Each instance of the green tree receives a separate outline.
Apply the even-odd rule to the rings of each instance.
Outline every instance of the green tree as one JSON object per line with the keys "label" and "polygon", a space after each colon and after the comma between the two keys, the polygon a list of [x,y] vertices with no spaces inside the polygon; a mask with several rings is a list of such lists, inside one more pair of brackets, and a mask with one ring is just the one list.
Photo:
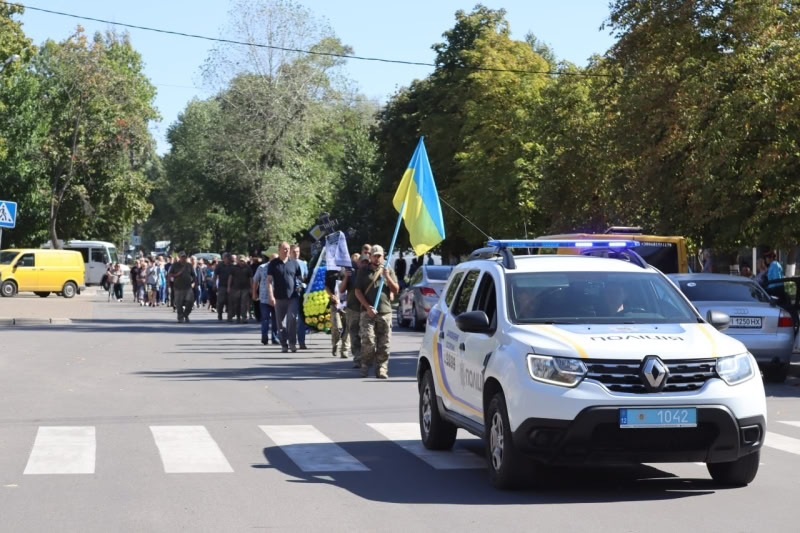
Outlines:
{"label": "green tree", "polygon": [[631,173],[627,196],[656,231],[681,232],[706,246],[733,247],[761,238],[773,244],[794,245],[798,204],[796,111],[798,44],[798,12],[793,2],[722,2],[709,0],[640,2],[621,0],[612,3],[609,24],[619,39],[608,53],[609,62],[626,73],[620,79],[619,98],[608,111],[615,117],[611,136],[618,142]]}
{"label": "green tree", "polygon": [[[347,127],[362,123],[356,119],[359,102],[340,73],[344,60],[327,54],[347,54],[353,51],[337,39],[330,28],[306,9],[292,2],[277,0],[259,0],[255,2],[238,2],[231,12],[229,32],[241,40],[266,44],[275,48],[222,46],[212,52],[203,70],[206,82],[217,90],[216,96],[207,102],[193,102],[169,132],[171,151],[165,158],[166,179],[158,188],[164,192],[164,206],[157,205],[156,219],[184,204],[184,212],[150,225],[166,233],[163,237],[190,248],[209,246],[218,248],[254,250],[283,239],[295,238],[308,228],[322,210],[330,210],[340,184],[347,139],[354,134]],[[286,49],[307,49],[321,54],[303,55]],[[183,192],[191,182],[190,192]]]}
{"label": "green tree", "polygon": [[[550,76],[523,72],[547,72],[550,68],[548,62],[536,53],[532,43],[512,40],[504,10],[493,10],[479,4],[472,12],[457,11],[455,26],[444,33],[444,42],[433,45],[437,55],[435,72],[425,79],[416,81],[393,96],[381,114],[377,136],[383,157],[384,181],[378,194],[378,205],[389,205],[419,136],[423,135],[441,198],[454,205],[483,230],[497,237],[523,234],[527,222],[536,222],[537,205],[535,190],[540,179],[537,161],[541,154],[541,145],[536,130],[535,110],[541,97],[540,92],[549,82]],[[445,205],[443,215],[448,236],[441,248],[444,254],[461,255],[480,245],[486,238]],[[377,224],[390,236],[395,214],[388,209]]]}
{"label": "green tree", "polygon": [[0,64],[4,65],[0,74],[0,189],[3,199],[18,202],[17,222],[15,228],[3,231],[3,243],[23,246],[40,244],[45,237],[40,221],[41,211],[47,207],[47,189],[40,184],[38,167],[30,155],[39,146],[44,130],[41,115],[41,102],[36,97],[38,90],[38,80],[29,68],[30,62],[36,51],[30,39],[25,36],[21,25],[14,17],[25,12],[21,6],[10,4],[0,4]]}
{"label": "green tree", "polygon": [[608,226],[634,222],[628,208],[619,202],[617,190],[622,187],[619,160],[608,134],[609,116],[605,111],[608,107],[608,100],[613,94],[613,86],[603,74],[608,74],[601,59],[595,57],[590,66],[584,70],[568,63],[561,63],[556,69],[566,75],[557,76],[542,92],[542,100],[536,110],[543,153],[539,161],[541,178],[537,189],[530,191],[538,201],[538,223],[532,224],[547,233],[579,232],[602,233]]}
{"label": "green tree", "polygon": [[77,33],[61,43],[45,42],[33,66],[41,80],[39,97],[46,103],[42,105],[48,130],[40,148],[34,156],[49,181],[50,203],[48,230],[52,241],[57,244],[60,230],[66,238],[91,233],[99,237],[118,238],[134,221],[145,219],[151,207],[144,201],[151,187],[146,178],[146,168],[152,163],[154,144],[147,128],[148,121],[159,118],[152,103],[156,90],[143,74],[140,55],[133,49],[127,36],[119,36],[113,33],[97,34],[91,42],[79,28]]}

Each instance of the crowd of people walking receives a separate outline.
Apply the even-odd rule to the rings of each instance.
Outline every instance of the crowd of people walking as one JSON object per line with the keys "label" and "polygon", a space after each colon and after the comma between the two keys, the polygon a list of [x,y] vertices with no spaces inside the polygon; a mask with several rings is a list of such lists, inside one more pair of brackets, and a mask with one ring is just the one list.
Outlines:
{"label": "crowd of people walking", "polygon": [[[302,297],[310,280],[308,263],[301,258],[300,245],[281,242],[277,253],[265,258],[225,253],[220,260],[206,260],[181,253],[175,258],[161,256],[136,260],[130,271],[133,302],[143,307],[172,307],[178,323],[189,323],[192,310],[206,309],[217,314],[217,320],[240,324],[256,321],[261,324],[261,344],[281,345],[282,353],[308,349],[306,342],[307,328],[303,314]],[[396,274],[385,263],[385,253],[381,246],[363,245],[360,254],[352,254],[352,267],[339,270],[329,270],[324,283],[330,302],[332,356],[344,358],[352,357],[362,377],[366,377],[373,366],[376,378],[387,379],[392,325],[392,300],[400,289]],[[122,270],[119,264],[108,265],[106,280],[110,299],[123,300]]]}

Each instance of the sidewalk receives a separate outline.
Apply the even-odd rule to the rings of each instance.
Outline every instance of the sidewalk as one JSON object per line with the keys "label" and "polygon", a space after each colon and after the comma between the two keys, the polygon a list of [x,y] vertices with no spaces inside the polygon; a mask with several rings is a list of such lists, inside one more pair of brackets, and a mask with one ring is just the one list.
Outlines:
{"label": "sidewalk", "polygon": [[95,302],[105,301],[106,293],[94,286],[81,291],[81,294],[69,299],[52,294],[46,298],[42,298],[31,293],[22,293],[10,298],[0,298],[0,325],[12,325],[15,320],[19,326],[25,323],[51,323],[64,322],[71,319],[93,319]]}

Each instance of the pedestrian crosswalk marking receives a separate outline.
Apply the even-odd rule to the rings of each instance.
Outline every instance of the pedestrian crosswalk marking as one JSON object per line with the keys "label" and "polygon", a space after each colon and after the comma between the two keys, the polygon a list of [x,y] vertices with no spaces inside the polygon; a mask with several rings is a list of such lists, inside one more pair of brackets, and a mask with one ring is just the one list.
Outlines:
{"label": "pedestrian crosswalk marking", "polygon": [[[24,471],[26,475],[57,474],[94,474],[96,466],[96,430],[94,426],[41,426],[38,430]],[[205,426],[149,426],[166,473],[229,473],[234,471],[222,451]],[[312,425],[261,425],[260,429],[304,472],[371,471],[368,467]],[[485,468],[485,458],[457,444],[452,451],[434,451],[425,449],[420,439],[418,423],[369,423],[365,425],[436,470],[473,469]],[[765,447],[800,455],[800,439],[768,431],[763,442]],[[788,426],[800,427],[799,421],[777,421]]]}
{"label": "pedestrian crosswalk marking", "polygon": [[800,439],[798,439],[771,432],[766,432],[766,437],[764,441],[764,446],[795,454],[800,455]]}
{"label": "pedestrian crosswalk marking", "polygon": [[150,426],[157,447],[166,473],[225,473],[234,471],[219,447],[204,426]]}
{"label": "pedestrian crosswalk marking", "polygon": [[451,451],[435,451],[426,449],[421,441],[419,425],[415,423],[369,423],[367,425],[388,439],[394,442],[403,449],[413,454],[434,468],[439,470],[485,468],[486,464],[485,459],[465,449],[456,448]]}
{"label": "pedestrian crosswalk marking", "polygon": [[303,472],[368,471],[367,467],[311,425],[261,425],[261,429]]}
{"label": "pedestrian crosswalk marking", "polygon": [[96,448],[96,442],[95,427],[42,426],[38,428],[34,444],[23,474],[93,474],[95,470]]}

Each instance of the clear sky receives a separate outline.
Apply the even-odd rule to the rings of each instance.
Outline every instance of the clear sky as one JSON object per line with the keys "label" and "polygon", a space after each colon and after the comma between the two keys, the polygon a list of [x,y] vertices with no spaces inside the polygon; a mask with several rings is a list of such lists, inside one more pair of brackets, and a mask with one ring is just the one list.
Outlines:
{"label": "clear sky", "polygon": [[[431,45],[442,40],[442,33],[453,26],[457,9],[471,11],[477,0],[407,0],[403,2],[380,0],[299,0],[317,16],[326,18],[340,39],[359,55],[430,63],[435,59]],[[506,8],[513,38],[521,39],[530,31],[553,48],[558,57],[584,67],[591,55],[604,53],[614,41],[607,32],[599,29],[608,14],[608,0],[484,0],[483,4],[491,8]],[[199,77],[199,69],[214,44],[210,42],[131,29],[132,44],[143,56],[145,71],[159,91],[155,102],[164,120],[151,127],[161,154],[170,148],[165,139],[166,130],[191,98],[211,96],[202,87]],[[21,4],[120,22],[222,38],[229,7],[227,0],[37,0],[20,0]],[[399,87],[407,86],[412,80],[424,77],[432,71],[429,67],[387,64],[350,60],[345,70],[365,95],[383,102]],[[63,40],[81,23],[89,34],[108,29],[107,25],[27,10],[22,19],[25,33],[38,45],[46,39]]]}

